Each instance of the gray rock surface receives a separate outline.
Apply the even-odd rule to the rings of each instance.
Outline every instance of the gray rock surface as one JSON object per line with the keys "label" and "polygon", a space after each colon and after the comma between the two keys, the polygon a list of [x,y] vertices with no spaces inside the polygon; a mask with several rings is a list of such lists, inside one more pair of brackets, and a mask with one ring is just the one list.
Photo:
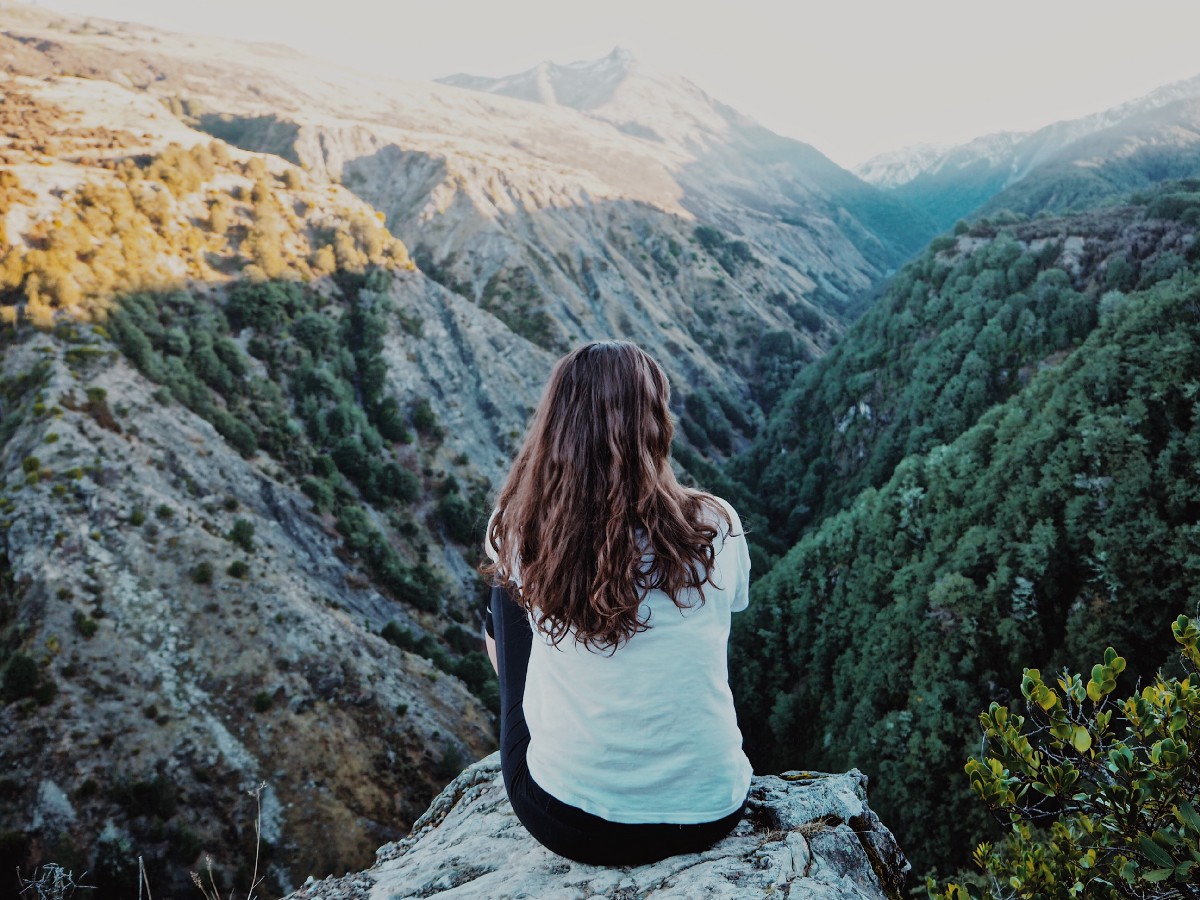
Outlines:
{"label": "gray rock surface", "polygon": [[804,772],[754,778],[746,815],[731,835],[703,853],[674,857],[646,866],[613,868],[585,865],[559,857],[539,845],[518,822],[505,796],[497,753],[467,768],[437,797],[406,839],[380,847],[375,865],[364,872],[306,883],[291,900],[401,900],[405,898],[572,898],[804,898],[808,900],[851,900],[901,897],[910,866],[892,836],[866,804],[866,777],[857,770],[835,775]]}

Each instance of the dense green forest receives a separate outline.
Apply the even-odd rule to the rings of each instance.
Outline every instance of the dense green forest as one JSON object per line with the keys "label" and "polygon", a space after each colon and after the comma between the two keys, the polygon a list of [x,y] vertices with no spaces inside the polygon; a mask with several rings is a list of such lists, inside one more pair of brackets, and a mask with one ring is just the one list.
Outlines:
{"label": "dense green forest", "polygon": [[871,801],[908,850],[917,869],[962,867],[990,824],[961,770],[968,755],[980,749],[976,716],[994,699],[1006,701],[1024,666],[1083,666],[1109,644],[1122,648],[1132,678],[1150,675],[1173,654],[1168,623],[1200,602],[1200,409],[1200,270],[1194,233],[1200,193],[1189,183],[1166,186],[1111,212],[946,237],[896,277],[873,310],[852,329],[836,352],[800,375],[749,459],[733,471],[768,513],[752,539],[769,546],[800,540],[753,587],[752,607],[736,624],[731,669],[743,729],[756,769],[860,767],[872,776]]}
{"label": "dense green forest", "polygon": [[1130,205],[1084,216],[1000,225],[1004,218],[958,227],[959,237],[939,237],[925,254],[896,275],[870,309],[822,363],[805,368],[781,400],[754,446],[728,466],[728,473],[758,496],[759,540],[771,550],[787,549],[807,527],[846,505],[865,487],[882,485],[902,458],[951,440],[976,421],[985,410],[1020,391],[1038,369],[1078,344],[1096,324],[1100,303],[1117,304],[1125,291],[1159,281],[1194,259],[1200,248],[1188,243],[1196,222],[1177,221],[1187,215],[1188,184]]}
{"label": "dense green forest", "polygon": [[982,206],[981,213],[988,214],[1006,210],[1022,214],[1034,215],[1044,211],[1058,212],[1078,211],[1118,202],[1131,191],[1155,191],[1157,185],[1168,180],[1194,178],[1200,164],[1200,153],[1193,147],[1173,145],[1169,142],[1148,141],[1133,152],[1108,155],[1093,165],[1080,165],[1073,161],[1053,162],[1038,166],[1024,178],[995,194]]}

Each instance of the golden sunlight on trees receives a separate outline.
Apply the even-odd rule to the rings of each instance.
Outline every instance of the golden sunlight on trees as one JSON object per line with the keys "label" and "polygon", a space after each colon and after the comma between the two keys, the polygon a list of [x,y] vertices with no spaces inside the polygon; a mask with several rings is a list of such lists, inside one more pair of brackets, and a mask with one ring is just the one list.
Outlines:
{"label": "golden sunlight on trees", "polygon": [[[306,280],[344,270],[359,272],[373,264],[387,268],[412,267],[406,249],[368,209],[353,205],[340,206],[308,194],[309,180],[298,168],[288,168],[278,182],[260,157],[235,162],[225,145],[216,142],[185,148],[173,144],[155,157],[127,158],[98,165],[89,180],[55,198],[57,207],[23,189],[16,173],[0,169],[0,319],[10,324],[24,320],[40,328],[51,328],[57,316],[86,320],[104,320],[116,295],[178,286],[181,278],[221,280],[241,274],[253,281]],[[9,210],[25,205],[22,234],[8,235]]]}

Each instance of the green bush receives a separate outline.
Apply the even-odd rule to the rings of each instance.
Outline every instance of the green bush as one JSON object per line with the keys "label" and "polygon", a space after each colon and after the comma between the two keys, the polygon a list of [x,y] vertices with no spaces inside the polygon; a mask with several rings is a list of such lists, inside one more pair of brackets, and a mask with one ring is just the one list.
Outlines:
{"label": "green bush", "polygon": [[165,821],[175,814],[178,803],[178,793],[173,781],[162,775],[155,775],[153,778],[119,782],[112,790],[112,797],[121,808],[130,816],[154,816]]}
{"label": "green bush", "polygon": [[248,458],[254,456],[258,450],[258,444],[253,431],[248,425],[225,410],[214,409],[209,417],[216,429],[241,456]]}
{"label": "green bush", "polygon": [[421,397],[414,402],[412,409],[412,417],[413,425],[419,433],[428,436],[440,436],[437,418],[427,398]]}
{"label": "green bush", "polygon": [[471,545],[476,543],[477,530],[481,530],[482,523],[474,508],[459,493],[450,493],[440,499],[437,505],[438,516],[445,526],[447,532],[451,539],[461,544]]}
{"label": "green bush", "polygon": [[238,518],[235,522],[227,536],[229,540],[248,553],[254,553],[254,525],[246,519]]}
{"label": "green bush", "polygon": [[39,670],[36,662],[27,655],[19,652],[12,655],[5,666],[0,684],[0,694],[6,703],[34,695],[39,685]]}
{"label": "green bush", "polygon": [[195,583],[203,585],[208,585],[212,583],[214,569],[211,562],[207,561],[202,561],[195,566],[191,572],[192,579]]}
{"label": "green bush", "polygon": [[1181,615],[1171,626],[1180,648],[1184,679],[1159,675],[1139,692],[1119,702],[1111,697],[1126,662],[1110,647],[1088,676],[1065,671],[1048,682],[1037,669],[1026,669],[1021,685],[1026,717],[994,702],[981,716],[986,752],[966,765],[973,789],[990,809],[1010,826],[1010,833],[1000,844],[981,843],[973,855],[984,877],[928,887],[929,896],[941,900],[1084,897],[1111,898],[1135,897],[1162,900],[1194,896],[1200,873],[1200,757],[1194,750],[1200,742],[1200,622]]}
{"label": "green bush", "polygon": [[412,436],[406,426],[398,404],[394,398],[388,397],[383,400],[376,409],[373,419],[381,436],[388,441],[407,444],[412,442]]}
{"label": "green bush", "polygon": [[135,507],[131,512],[129,518],[129,523],[134,526],[140,526],[145,523],[146,517],[145,510],[141,507]]}
{"label": "green bush", "polygon": [[301,487],[303,493],[311,499],[315,510],[319,512],[325,512],[332,508],[336,494],[334,487],[330,482],[318,477],[309,477],[304,480]]}
{"label": "green bush", "polygon": [[72,618],[74,627],[79,634],[88,640],[95,635],[98,629],[98,623],[93,619],[77,609],[73,614]]}
{"label": "green bush", "polygon": [[475,650],[465,654],[453,665],[451,672],[462,680],[471,692],[481,699],[486,707],[495,714],[499,715],[500,707],[499,687],[495,672],[487,655],[480,651]]}
{"label": "green bush", "polygon": [[249,570],[248,564],[240,560],[234,560],[227,566],[226,573],[233,578],[242,579],[248,574]]}

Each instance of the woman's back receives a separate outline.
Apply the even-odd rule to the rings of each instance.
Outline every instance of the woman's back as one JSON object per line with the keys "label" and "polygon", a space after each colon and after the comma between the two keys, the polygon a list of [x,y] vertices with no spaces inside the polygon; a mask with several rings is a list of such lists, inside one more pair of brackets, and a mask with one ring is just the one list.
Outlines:
{"label": "woman's back", "polygon": [[742,750],[728,680],[726,656],[731,613],[746,607],[749,567],[746,544],[737,515],[728,505],[722,504],[731,517],[732,529],[721,522],[711,582],[705,586],[703,603],[693,588],[681,607],[660,590],[649,591],[640,610],[650,628],[608,653],[587,648],[567,638],[555,646],[545,634],[533,635],[524,702],[530,737],[528,761],[531,774],[540,785],[565,802],[612,821],[697,823],[718,819],[740,807],[749,785],[751,768]]}

